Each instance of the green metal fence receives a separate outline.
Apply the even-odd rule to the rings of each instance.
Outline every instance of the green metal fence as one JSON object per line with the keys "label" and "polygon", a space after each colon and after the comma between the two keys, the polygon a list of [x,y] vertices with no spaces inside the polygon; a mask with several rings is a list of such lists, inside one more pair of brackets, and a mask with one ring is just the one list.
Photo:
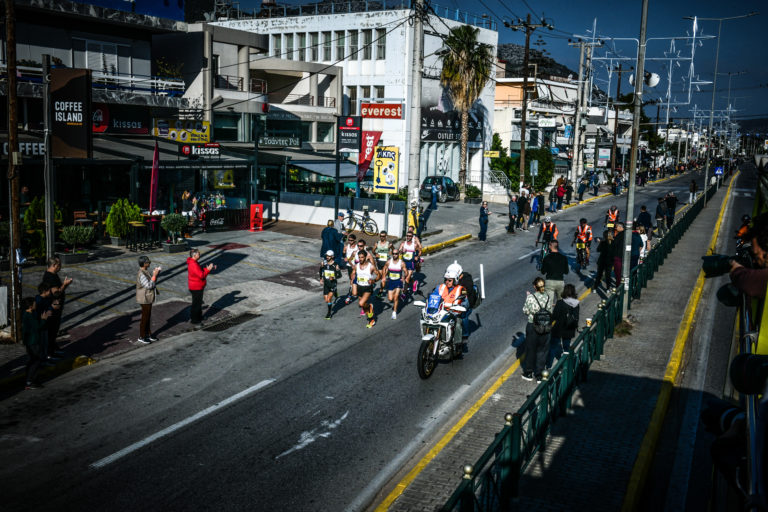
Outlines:
{"label": "green metal fence", "polygon": [[[592,319],[591,325],[580,332],[569,353],[560,358],[547,379],[540,384],[516,412],[505,414],[505,424],[492,443],[474,464],[464,465],[462,481],[441,510],[446,511],[471,512],[505,510],[519,494],[519,479],[537,452],[544,447],[552,424],[570,408],[573,393],[579,384],[587,380],[589,367],[602,356],[606,340],[613,337],[614,328],[620,321],[625,294],[623,289],[611,289],[607,299],[602,301]],[[700,196],[677,220],[669,231],[649,253],[643,263],[631,270],[629,301],[639,299],[641,292],[703,208],[703,196]],[[712,185],[706,191],[708,202],[718,188]]]}

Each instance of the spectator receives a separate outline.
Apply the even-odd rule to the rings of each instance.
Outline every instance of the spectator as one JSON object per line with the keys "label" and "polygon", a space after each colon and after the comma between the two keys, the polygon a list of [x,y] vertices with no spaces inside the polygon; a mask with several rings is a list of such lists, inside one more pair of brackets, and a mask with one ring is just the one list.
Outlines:
{"label": "spectator", "polygon": [[610,269],[612,265],[614,237],[611,230],[606,230],[603,238],[597,238],[598,243],[597,250],[599,255],[597,261],[597,271],[592,284],[592,293],[596,293],[604,275],[605,278],[605,286],[608,290],[611,286],[610,273]]}
{"label": "spectator", "polygon": [[578,196],[577,198],[580,203],[583,199],[583,195],[589,185],[589,179],[587,175],[583,175],[580,180],[579,185],[577,191]]}
{"label": "spectator", "polygon": [[616,225],[614,237],[614,242],[612,246],[613,252],[613,268],[617,286],[619,286],[622,280],[623,261],[625,238],[625,231],[623,223],[620,222]]}
{"label": "spectator", "polygon": [[431,186],[431,204],[430,208],[433,210],[437,210],[438,208],[437,201],[438,203],[438,195],[439,193],[438,186],[434,181]]}
{"label": "spectator", "polygon": [[557,195],[557,210],[562,210],[564,197],[566,192],[565,187],[561,184],[557,186],[556,197]]}
{"label": "spectator", "polygon": [[534,294],[528,291],[523,308],[523,312],[527,317],[525,336],[525,354],[522,364],[523,371],[522,376],[523,380],[531,381],[535,377],[537,381],[543,380],[546,360],[549,348],[550,332],[536,332],[543,330],[538,326],[534,325],[534,315],[543,309],[551,313],[554,306],[555,299],[551,292],[545,291],[545,281],[540,276],[533,280]]}
{"label": "spectator", "polygon": [[559,252],[559,244],[557,240],[551,240],[549,243],[549,254],[542,260],[541,273],[545,276],[546,282],[546,290],[551,291],[556,299],[560,297],[564,288],[564,275],[568,274],[569,270],[568,258]]}
{"label": "spectator", "polygon": [[545,198],[543,192],[539,192],[538,197],[536,216],[535,217],[536,223],[540,222],[542,216],[545,216]]}
{"label": "spectator", "polygon": [[557,211],[557,188],[558,187],[554,186],[550,188],[549,197],[549,212],[554,213]]}
{"label": "spectator", "polygon": [[641,205],[641,211],[637,218],[637,223],[644,227],[646,233],[652,232],[653,226],[650,214],[647,210],[646,205]]}
{"label": "spectator", "polygon": [[327,223],[327,227],[322,230],[321,237],[322,242],[321,247],[320,257],[323,258],[329,249],[340,256],[343,242],[342,235],[334,225],[334,221],[328,219]]}
{"label": "spectator", "polygon": [[483,202],[480,209],[479,218],[480,231],[478,237],[482,241],[486,241],[487,230],[488,226],[489,218],[488,202]]}
{"label": "spectator", "polygon": [[143,255],[138,258],[139,270],[137,274],[136,289],[136,299],[141,308],[141,318],[139,332],[137,343],[142,344],[148,344],[157,341],[151,330],[151,315],[152,305],[156,298],[157,292],[156,285],[157,277],[161,269],[158,265],[150,274],[149,270],[150,260],[147,256]]}
{"label": "spectator", "polygon": [[26,381],[25,390],[32,390],[41,387],[37,380],[37,375],[40,364],[45,360],[45,346],[47,339],[47,330],[45,324],[52,314],[50,310],[42,312],[38,317],[36,310],[36,302],[34,298],[27,297],[22,300],[21,306],[23,310],[22,319],[22,337],[28,356],[28,361],[26,367]]}
{"label": "spectator", "polygon": [[574,190],[573,185],[570,180],[566,180],[565,191],[565,202],[566,204],[570,204]]}
{"label": "spectator", "polygon": [[[55,313],[53,307],[53,295],[55,292],[58,296],[58,288],[53,288],[47,283],[42,282],[38,286],[38,293],[34,298],[36,306],[35,307],[35,313],[38,318],[45,312],[48,312],[47,317]],[[59,359],[49,354],[48,344],[47,329],[45,338],[41,343],[41,357],[47,362],[52,362]]]}
{"label": "spectator", "polygon": [[516,234],[515,229],[517,221],[518,213],[518,209],[517,196],[513,195],[510,200],[508,205],[509,217],[509,225],[507,231],[512,234]]}
{"label": "spectator", "polygon": [[642,242],[642,246],[640,252],[640,262],[642,263],[645,259],[647,255],[651,248],[650,244],[650,240],[647,234],[647,231],[644,225],[638,225],[638,232],[641,238]]}
{"label": "spectator", "polygon": [[674,193],[675,192],[669,192],[666,197],[665,201],[667,206],[667,228],[671,229],[674,223],[675,211],[678,201]]}
{"label": "spectator", "polygon": [[56,338],[60,327],[66,296],[66,289],[73,281],[71,278],[67,277],[62,281],[58,274],[61,269],[61,262],[59,258],[55,256],[47,260],[47,268],[42,278],[42,282],[48,284],[53,289],[57,289],[58,293],[53,296],[54,311],[50,316],[46,324],[48,335],[48,350],[49,355],[59,356],[65,354],[60,349],[56,342]]}
{"label": "spectator", "polygon": [[537,221],[539,199],[538,195],[533,194],[531,201],[531,210],[530,225],[535,225]]}
{"label": "spectator", "polygon": [[689,187],[689,204],[692,204],[695,200],[697,193],[698,188],[696,183],[695,180],[691,180]]}
{"label": "spectator", "polygon": [[199,264],[200,252],[196,249],[191,249],[190,255],[187,259],[188,271],[188,285],[192,298],[192,302],[190,312],[190,322],[197,328],[202,328],[202,311],[203,295],[204,289],[207,283],[207,277],[211,271],[217,269],[214,264],[210,263],[204,268]]}
{"label": "spectator", "polygon": [[639,263],[644,242],[640,234],[639,229],[642,226],[634,225],[631,236],[631,243],[630,266],[630,271],[636,267]]}
{"label": "spectator", "polygon": [[574,336],[579,323],[579,303],[574,285],[570,284],[565,284],[562,294],[562,297],[555,305],[552,316],[553,324],[550,340],[549,351],[546,363],[546,368],[550,369],[555,359],[560,359],[561,356],[570,352],[570,343]]}
{"label": "spectator", "polygon": [[658,198],[658,203],[655,214],[655,219],[657,223],[657,227],[660,237],[665,235],[667,229],[666,225],[667,221],[667,207],[666,202],[664,197]]}
{"label": "spectator", "polygon": [[[343,222],[345,216],[343,212],[339,211],[336,219],[334,222],[334,227],[338,232],[342,238],[342,239],[346,237],[347,232]],[[342,242],[343,244],[343,239]]]}
{"label": "spectator", "polygon": [[599,194],[599,177],[597,173],[593,171],[591,178],[591,185],[593,189],[593,195],[596,196]]}

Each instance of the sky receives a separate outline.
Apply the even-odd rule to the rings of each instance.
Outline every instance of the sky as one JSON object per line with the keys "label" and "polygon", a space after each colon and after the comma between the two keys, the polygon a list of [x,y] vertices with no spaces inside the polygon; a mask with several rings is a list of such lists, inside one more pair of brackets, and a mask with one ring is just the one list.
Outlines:
{"label": "sky", "polygon": [[[755,11],[760,13],[749,18],[723,21],[719,57],[715,109],[726,109],[728,105],[728,76],[719,73],[730,73],[732,117],[745,119],[768,118],[768,2],[763,0],[649,0],[647,38],[683,37],[691,34],[693,22],[682,17],[717,18],[743,15]],[[515,22],[530,13],[535,23],[543,16],[555,29],[551,31],[544,28],[537,29],[531,37],[532,48],[547,50],[552,58],[574,70],[578,69],[579,49],[568,45],[568,40],[576,35],[592,37],[593,21],[597,20],[597,36],[601,38],[639,38],[642,0],[433,0],[434,4],[478,14],[485,13],[498,24],[499,43],[525,44],[524,31],[514,31],[503,26],[503,21]],[[699,85],[700,92],[694,92],[688,104],[688,93],[683,91],[683,82],[688,70],[688,60],[673,69],[671,103],[679,103],[669,115],[675,119],[693,118],[692,108],[709,110],[712,99],[712,83]],[[717,38],[703,41],[696,49],[694,68],[699,81],[712,82],[714,75]],[[654,88],[645,90],[644,100],[659,98],[666,103],[669,62],[647,61],[645,69],[661,75],[661,82]],[[652,40],[648,43],[646,57],[664,57],[669,51],[670,40]],[[607,41],[607,49],[613,47],[624,57],[635,56],[636,42]],[[718,22],[700,20],[700,34],[717,36]],[[596,72],[596,84],[605,91],[608,84],[605,63],[596,63],[602,71]],[[690,57],[691,47],[684,41],[676,41],[676,49],[681,56]],[[239,0],[245,10],[258,6],[261,0]],[[624,73],[621,89],[625,93],[632,89]],[[615,94],[617,76],[614,72],[611,84],[611,95]],[[613,55],[602,49],[594,54],[600,57]],[[655,117],[656,107],[647,107],[646,113]],[[545,45],[534,46],[540,35]],[[312,3],[293,0],[289,4],[305,4]],[[666,110],[662,108],[660,117],[664,119]]]}

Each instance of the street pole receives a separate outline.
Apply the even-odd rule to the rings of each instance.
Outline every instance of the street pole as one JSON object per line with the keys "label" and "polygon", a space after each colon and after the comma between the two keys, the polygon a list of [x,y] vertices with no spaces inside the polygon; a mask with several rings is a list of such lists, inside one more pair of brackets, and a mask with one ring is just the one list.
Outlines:
{"label": "street pole", "polygon": [[676,159],[676,167],[678,167],[680,163],[680,158],[681,142],[680,137],[681,132],[681,128],[682,127],[678,128],[677,146]]}
{"label": "street pole", "polygon": [[615,166],[616,162],[617,139],[619,120],[618,122],[619,114],[619,110],[617,105],[619,101],[621,87],[622,65],[620,62],[618,70],[618,76],[616,94],[616,100],[614,103],[614,111],[615,119],[611,155],[611,174],[615,176],[616,170]]}
{"label": "street pole", "polygon": [[11,337],[17,343],[21,343],[21,285],[16,254],[20,247],[21,237],[19,194],[19,177],[17,168],[21,163],[21,157],[18,149],[17,76],[14,0],[5,0],[6,30],[6,44],[8,111],[8,176],[10,218],[10,247],[9,262],[11,286],[11,309],[9,317],[11,328]]}
{"label": "street pole", "polygon": [[337,115],[336,132],[336,150],[335,173],[335,182],[334,211],[334,219],[336,219],[338,215],[339,211],[339,194],[340,166],[340,138],[339,136],[340,132],[339,128],[341,124],[341,117]]}
{"label": "street pole", "polygon": [[422,16],[424,12],[424,0],[414,0],[413,47],[411,78],[412,88],[411,92],[409,160],[408,175],[408,194],[411,202],[418,202],[419,198],[420,168],[421,99],[422,89],[423,47],[423,27]]}
{"label": "street pole", "polygon": [[648,0],[643,0],[642,5],[641,23],[633,100],[634,104],[630,165],[629,183],[626,206],[626,225],[624,235],[624,249],[622,269],[622,280],[624,291],[624,299],[622,303],[622,318],[626,320],[628,309],[630,286],[630,268],[631,246],[634,206],[635,182],[637,162],[637,152],[644,80],[644,65],[646,49],[647,16],[648,12]]}
{"label": "street pole", "polygon": [[[708,184],[708,180],[710,164],[710,152],[712,148],[712,140],[713,123],[715,100],[717,77],[717,73],[719,57],[719,49],[721,37],[722,18],[720,19],[718,25],[718,33],[716,51],[716,56],[713,81],[713,85],[708,133],[708,142],[705,162],[704,183],[704,188],[705,192]],[[703,205],[706,206],[707,202],[707,194],[705,193],[703,198]]]}
{"label": "street pole", "polygon": [[519,166],[520,174],[520,187],[524,183],[526,148],[527,139],[526,134],[527,106],[528,69],[529,59],[530,36],[532,31],[530,27],[531,21],[531,17],[529,13],[526,18],[526,22],[524,26],[526,33],[524,50],[523,73],[522,105],[521,120],[521,139]]}
{"label": "street pole", "polygon": [[[586,113],[588,102],[591,102],[591,95],[592,91],[591,87],[592,71],[592,56],[594,48],[594,43],[586,43],[588,48],[585,57],[584,82],[584,87],[582,90],[582,96],[581,111]],[[583,148],[586,141],[586,128],[580,132],[580,139],[579,143],[582,150],[577,163],[577,175],[573,178],[575,179],[584,174],[585,170]],[[593,168],[597,173],[597,167]],[[597,145],[597,135],[595,141]]]}
{"label": "street pole", "polygon": [[581,105],[584,86],[583,81],[583,70],[585,47],[585,43],[581,40],[578,44],[580,48],[577,96],[575,108],[575,120],[573,128],[573,148],[571,160],[571,179],[574,183],[577,178],[576,174],[581,150],[580,142],[581,118]]}
{"label": "street pole", "polygon": [[49,259],[53,257],[54,253],[54,239],[55,233],[53,201],[53,179],[51,149],[51,115],[50,92],[51,58],[48,54],[42,55],[43,81],[43,102],[44,148],[44,184],[45,216],[45,226],[46,258]]}
{"label": "street pole", "polygon": [[481,163],[481,185],[480,189],[481,193],[481,203],[484,199],[484,182],[485,166],[485,162],[486,158],[484,154],[485,152],[485,127],[483,122],[482,137],[482,145],[481,156],[482,154]]}

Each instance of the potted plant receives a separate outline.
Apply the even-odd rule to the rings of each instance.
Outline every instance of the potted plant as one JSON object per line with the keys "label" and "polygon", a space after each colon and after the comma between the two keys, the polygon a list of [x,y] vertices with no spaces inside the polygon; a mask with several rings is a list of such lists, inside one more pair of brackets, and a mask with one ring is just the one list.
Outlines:
{"label": "potted plant", "polygon": [[465,195],[464,202],[471,204],[478,204],[482,201],[480,189],[475,186],[471,185],[467,185]]}
{"label": "potted plant", "polygon": [[88,251],[84,249],[78,249],[78,246],[83,247],[89,243],[93,239],[94,231],[93,227],[79,226],[68,226],[64,227],[61,234],[61,239],[73,249],[69,252],[62,253],[58,254],[64,264],[84,263],[88,257]]}
{"label": "potted plant", "polygon": [[127,236],[129,232],[130,227],[129,223],[135,221],[141,221],[141,212],[138,206],[132,203],[127,199],[120,199],[111,206],[105,224],[106,233],[111,237],[111,244],[119,246],[125,245]]}
{"label": "potted plant", "polygon": [[[26,233],[25,238],[27,238],[29,252],[28,256],[42,262],[45,262],[46,252],[45,213],[45,204],[44,197],[36,196],[23,213],[23,219],[22,224],[23,228]],[[54,222],[55,226],[61,223],[62,219],[62,212],[54,201],[53,208]]]}
{"label": "potted plant", "polygon": [[161,222],[161,227],[168,233],[169,237],[167,242],[163,243],[163,248],[165,252],[173,253],[187,250],[187,242],[181,237],[182,231],[189,221],[182,215],[177,213],[170,213],[172,214],[165,215]]}

